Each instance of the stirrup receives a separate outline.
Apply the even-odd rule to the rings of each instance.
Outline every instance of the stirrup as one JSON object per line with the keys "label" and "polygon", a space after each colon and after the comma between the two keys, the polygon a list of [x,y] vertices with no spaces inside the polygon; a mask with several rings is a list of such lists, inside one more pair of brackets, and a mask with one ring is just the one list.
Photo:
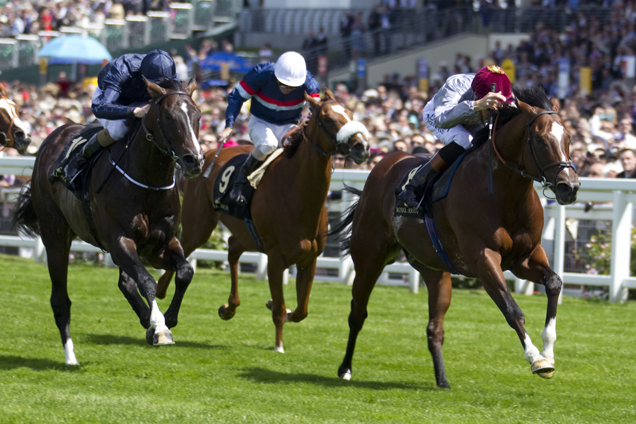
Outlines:
{"label": "stirrup", "polygon": [[417,208],[420,204],[420,200],[418,200],[416,194],[412,188],[406,187],[398,196],[399,199],[408,206],[413,208]]}

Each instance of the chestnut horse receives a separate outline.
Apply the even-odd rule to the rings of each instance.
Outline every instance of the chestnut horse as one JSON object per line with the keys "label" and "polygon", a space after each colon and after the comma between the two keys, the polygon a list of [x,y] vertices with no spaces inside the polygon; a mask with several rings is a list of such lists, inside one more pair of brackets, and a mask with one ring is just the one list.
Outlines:
{"label": "chestnut horse", "polygon": [[[192,81],[184,91],[178,81],[167,81],[157,85],[146,81],[148,91],[152,97],[151,106],[130,140],[123,140],[111,146],[98,157],[91,171],[89,214],[85,214],[84,204],[59,181],[50,184],[49,178],[63,149],[84,127],[72,124],[59,127],[46,138],[37,155],[31,185],[21,192],[13,223],[32,234],[40,234],[46,249],[49,271],[52,282],[51,305],[62,340],[67,365],[78,365],[70,334],[70,301],[67,289],[67,278],[69,255],[72,240],[76,237],[110,252],[113,260],[120,268],[119,287],[139,317],[141,325],[148,330],[146,334],[147,341],[156,345],[174,343],[169,329],[177,324],[177,315],[185,290],[193,275],[193,269],[186,260],[180,243],[175,235],[179,223],[180,207],[179,194],[174,182],[175,162],[179,165],[186,177],[194,177],[201,172],[204,158],[197,140],[200,112],[190,96],[197,86]],[[142,263],[142,259],[155,268],[177,270],[176,294],[164,318],[155,299],[156,282]],[[148,301],[146,305],[139,293]]]}
{"label": "chestnut horse", "polygon": [[4,87],[0,83],[0,145],[7,147],[13,147],[21,154],[25,153],[31,141],[31,134],[29,128],[19,119],[19,110],[15,102],[10,99]]}
{"label": "chestnut horse", "polygon": [[[268,303],[276,329],[275,351],[283,352],[283,325],[285,321],[299,322],[308,315],[308,303],[318,257],[324,249],[328,227],[327,213],[325,203],[331,180],[333,155],[337,153],[350,156],[358,164],[367,160],[369,154],[368,133],[363,124],[351,120],[351,113],[336,101],[329,90],[325,88],[325,97],[322,102],[305,95],[313,114],[307,123],[296,130],[291,137],[291,144],[285,147],[285,153],[270,164],[253,196],[250,208],[252,220],[268,258],[268,277],[272,301]],[[227,303],[219,308],[219,316],[225,320],[231,319],[240,303],[238,291],[238,261],[244,251],[258,251],[257,243],[251,237],[244,220],[213,210],[213,185],[218,174],[226,162],[236,155],[251,152],[252,145],[223,149],[213,166],[210,178],[200,177],[186,181],[183,196],[183,218],[181,240],[186,256],[207,241],[219,220],[233,233],[228,242],[228,258],[231,275],[231,292]],[[296,279],[297,309],[292,312],[286,310],[283,294],[283,272],[293,264],[297,265],[298,273]],[[159,280],[158,296],[164,296],[173,274],[167,271]],[[215,150],[206,153],[206,169],[212,162]]]}
{"label": "chestnut horse", "polygon": [[[452,265],[460,274],[480,279],[485,289],[504,315],[508,323],[517,333],[533,373],[545,378],[552,377],[554,369],[553,345],[556,339],[556,310],[562,283],[560,277],[550,269],[547,256],[540,244],[543,226],[543,210],[538,196],[533,187],[533,180],[542,181],[553,190],[559,204],[570,204],[576,200],[579,181],[569,159],[569,143],[571,138],[561,121],[556,100],[550,101],[541,89],[515,90],[518,108],[510,107],[499,114],[491,141],[474,148],[458,166],[447,197],[433,204],[431,211],[441,243]],[[367,304],[376,281],[386,265],[395,261],[403,249],[411,265],[420,272],[428,288],[429,322],[427,329],[428,347],[432,355],[437,386],[450,387],[446,377],[442,353],[444,333],[443,320],[451,300],[451,273],[434,248],[423,220],[394,215],[395,188],[414,167],[422,163],[422,159],[399,152],[387,156],[372,170],[362,191],[358,203],[350,209],[344,222],[332,231],[336,234],[352,223],[348,244],[356,272],[352,290],[351,312],[348,319],[350,330],[345,357],[338,371],[340,377],[347,380],[352,376],[352,359],[357,337],[367,316]],[[545,285],[547,296],[547,310],[541,353],[533,344],[524,327],[524,315],[509,292],[502,272],[509,269],[520,278]],[[487,139],[487,129],[481,136]]]}

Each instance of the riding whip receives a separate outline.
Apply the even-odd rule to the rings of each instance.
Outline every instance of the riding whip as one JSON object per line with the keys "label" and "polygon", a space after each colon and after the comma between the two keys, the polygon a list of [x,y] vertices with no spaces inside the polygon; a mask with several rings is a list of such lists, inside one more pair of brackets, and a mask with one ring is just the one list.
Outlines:
{"label": "riding whip", "polygon": [[[494,194],[493,178],[492,171],[492,164],[490,160],[491,148],[489,151],[489,161],[488,184],[488,190],[489,194]],[[489,124],[489,129],[488,144],[490,145],[492,142],[493,124],[494,116],[494,112],[492,109],[490,112]],[[491,83],[491,92],[496,92],[496,83]]]}
{"label": "riding whip", "polygon": [[227,140],[224,140],[220,145],[216,152],[214,157],[213,160],[210,165],[206,170],[203,175],[206,178],[208,178],[212,170],[213,166],[219,155],[223,147]]}

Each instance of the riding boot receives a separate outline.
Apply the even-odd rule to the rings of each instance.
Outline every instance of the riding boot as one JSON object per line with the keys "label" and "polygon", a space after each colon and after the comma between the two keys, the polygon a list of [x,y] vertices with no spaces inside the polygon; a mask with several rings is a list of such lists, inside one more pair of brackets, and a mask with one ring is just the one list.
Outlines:
{"label": "riding boot", "polygon": [[434,171],[438,171],[445,167],[447,163],[443,160],[439,154],[434,155],[430,161],[423,165],[417,172],[408,182],[402,191],[398,196],[399,199],[409,206],[414,208],[418,207],[420,202],[417,195],[416,190],[424,185],[429,175]]}
{"label": "riding boot", "polygon": [[70,182],[79,172],[93,155],[100,151],[104,148],[115,142],[110,136],[107,130],[103,129],[96,133],[87,141],[78,154],[74,156],[67,162],[60,165],[53,173],[50,179],[58,179]]}
{"label": "riding boot", "polygon": [[247,201],[245,196],[249,183],[247,177],[259,167],[264,161],[259,160],[255,158],[250,154],[247,159],[244,165],[237,181],[234,186],[230,195],[230,199],[235,199],[236,203],[240,205],[246,205]]}

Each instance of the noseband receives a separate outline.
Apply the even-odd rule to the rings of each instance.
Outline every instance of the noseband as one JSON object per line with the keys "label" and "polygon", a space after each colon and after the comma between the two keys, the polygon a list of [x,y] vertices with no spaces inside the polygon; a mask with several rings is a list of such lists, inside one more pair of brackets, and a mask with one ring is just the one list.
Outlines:
{"label": "noseband", "polygon": [[[142,120],[142,127],[146,135],[145,136],[147,140],[152,142],[163,154],[171,158],[173,162],[177,162],[179,158],[174,151],[169,140],[165,136],[161,128],[160,121],[160,115],[161,114],[157,113],[155,127],[156,132],[158,128],[158,130],[165,143],[166,147],[163,147],[158,144],[156,139],[152,133],[148,129],[145,123],[145,116]],[[189,96],[189,94],[183,91],[174,91],[165,94],[161,96],[153,102],[153,106],[157,107],[161,102],[165,98],[171,95],[185,95]]]}
{"label": "noseband", "polygon": [[[535,166],[539,172],[539,177],[533,176],[522,170],[516,168],[509,165],[501,155],[498,150],[495,143],[495,134],[493,129],[492,142],[492,147],[502,163],[510,169],[524,177],[535,181],[541,183],[544,188],[556,186],[556,177],[560,171],[555,174],[555,182],[548,182],[545,176],[545,171],[554,167],[575,169],[571,160],[555,162],[542,167],[536,152],[533,147],[533,143],[531,139],[531,133],[530,128],[533,122],[541,115],[554,114],[559,114],[555,111],[542,111],[537,114],[527,122],[522,149],[522,155],[527,143],[533,159],[533,161]],[[496,130],[496,120],[494,127]]]}
{"label": "noseband", "polygon": [[[2,133],[7,141],[7,138],[10,142],[10,144],[6,144],[6,147],[14,147],[15,143],[15,141],[13,135],[11,131],[12,127],[17,116],[15,113],[17,113],[17,109],[13,115],[8,128],[7,133],[0,132],[1,135]],[[6,96],[4,95],[0,95],[0,99],[5,99],[9,105],[10,106],[15,103]]]}
{"label": "noseband", "polygon": [[[332,156],[338,153],[338,146],[339,144],[337,140],[333,135],[329,133],[320,119],[320,113],[324,105],[331,103],[339,103],[335,100],[330,100],[323,102],[321,102],[317,112],[316,113],[316,118],[319,128],[326,134],[329,139],[334,145],[335,149],[332,151],[327,152],[322,148],[311,141],[306,135],[303,128],[303,137],[308,141],[310,145],[320,153],[325,156]],[[345,146],[346,151],[345,156],[349,154],[351,149],[352,148],[348,145]]]}

